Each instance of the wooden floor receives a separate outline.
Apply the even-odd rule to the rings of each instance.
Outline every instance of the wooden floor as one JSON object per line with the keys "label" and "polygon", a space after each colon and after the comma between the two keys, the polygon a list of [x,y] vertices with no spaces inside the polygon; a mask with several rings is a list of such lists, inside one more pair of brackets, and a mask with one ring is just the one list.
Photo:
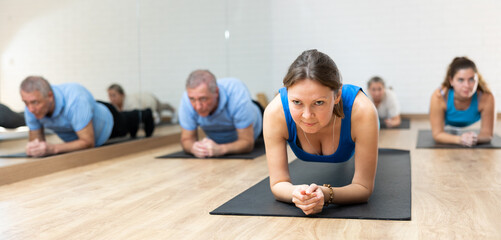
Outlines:
{"label": "wooden floor", "polygon": [[[0,239],[476,239],[501,239],[501,150],[445,150],[415,149],[418,129],[429,129],[428,120],[412,119],[410,130],[383,130],[380,135],[380,148],[410,149],[411,153],[412,177],[412,221],[294,218],[280,217],[226,216],[209,215],[209,212],[266,177],[268,173],[265,156],[252,160],[198,160],[156,159],[154,157],[182,149],[177,143],[149,150],[6,185],[0,186]],[[501,133],[498,121],[496,132]]]}

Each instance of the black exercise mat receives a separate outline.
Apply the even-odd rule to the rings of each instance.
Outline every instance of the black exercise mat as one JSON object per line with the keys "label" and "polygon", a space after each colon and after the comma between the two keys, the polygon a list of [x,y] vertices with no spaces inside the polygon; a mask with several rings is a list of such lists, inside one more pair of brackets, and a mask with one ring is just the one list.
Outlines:
{"label": "black exercise mat", "polygon": [[[419,130],[417,144],[416,148],[443,148],[441,149],[448,148],[446,149],[455,148],[460,148],[464,149],[473,148],[479,148],[494,149],[501,148],[501,137],[496,134],[494,136],[490,143],[484,143],[475,145],[471,147],[467,147],[459,145],[452,144],[448,144],[436,143],[433,138],[431,130]],[[448,130],[452,134],[458,135],[467,130],[458,131],[454,131]],[[479,130],[473,130],[477,132]]]}
{"label": "black exercise mat", "polygon": [[114,144],[127,142],[136,140],[145,139],[145,137],[140,137],[132,138],[128,136],[124,137],[120,137],[109,139],[103,144],[100,146],[105,146],[112,145]]}
{"label": "black exercise mat", "polygon": [[[305,215],[300,209],[291,204],[277,201],[271,192],[269,184],[269,177],[250,188],[214,210],[209,214],[222,215],[278,216],[287,217],[308,217],[331,218],[366,219],[395,220],[411,220],[411,180],[410,157],[409,150],[380,149],[374,192],[367,203],[350,205],[332,205],[326,208],[320,213],[310,216]],[[319,163],[296,160],[288,165],[293,184],[329,183],[334,186],[342,186],[351,183],[354,172],[354,159],[344,163]]]}
{"label": "black exercise mat", "polygon": [[[232,154],[216,157],[210,157],[208,158],[215,159],[254,159],[265,154],[265,147],[264,142],[261,138],[261,140],[256,140],[254,149],[251,152],[242,154]],[[193,155],[185,152],[183,151],[173,153],[156,157],[157,158],[164,158],[162,159],[168,158],[173,159],[171,158],[200,159]]]}
{"label": "black exercise mat", "polygon": [[401,119],[401,123],[400,125],[396,127],[388,128],[385,123],[384,120],[380,119],[380,129],[410,129],[410,119],[404,118]]}

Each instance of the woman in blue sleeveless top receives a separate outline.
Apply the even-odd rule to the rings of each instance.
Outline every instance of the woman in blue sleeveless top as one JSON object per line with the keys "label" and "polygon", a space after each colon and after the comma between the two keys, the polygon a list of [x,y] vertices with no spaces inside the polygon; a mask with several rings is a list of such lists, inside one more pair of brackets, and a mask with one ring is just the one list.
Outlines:
{"label": "woman in blue sleeveless top", "polygon": [[[495,113],[495,102],[494,98],[482,77],[479,73],[474,62],[465,57],[456,57],[449,66],[444,80],[442,86],[433,93],[430,104],[430,121],[434,140],[439,143],[455,144],[470,147],[479,143],[483,143],[490,142],[493,136],[494,131]],[[481,128],[479,134],[471,131],[463,133],[459,135],[450,134],[444,130],[445,125],[457,127],[466,127],[478,121],[481,120]]]}
{"label": "woman in blue sleeveless top", "polygon": [[[270,178],[270,187],[277,201],[292,202],[306,214],[312,214],[321,212],[323,207],[331,203],[342,204],[366,202],[369,198],[373,190],[377,164],[378,146],[378,119],[376,109],[368,97],[362,92],[360,87],[349,85],[342,85],[340,74],[333,60],[327,55],[316,50],[309,50],[304,52],[292,63],[284,80],[284,88],[280,89],[280,94],[274,98],[265,110],[263,128]],[[291,147],[297,157],[306,161],[328,162],[335,163],[346,162],[354,155],[355,172],[351,184],[335,188],[326,183],[323,187],[315,184],[305,185],[295,185],[291,183],[288,167],[287,144]]]}

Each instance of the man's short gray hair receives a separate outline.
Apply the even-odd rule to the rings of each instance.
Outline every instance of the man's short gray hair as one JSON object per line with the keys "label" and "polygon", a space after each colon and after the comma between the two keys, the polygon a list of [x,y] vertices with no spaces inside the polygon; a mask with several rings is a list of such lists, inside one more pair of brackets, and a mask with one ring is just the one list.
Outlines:
{"label": "man's short gray hair", "polygon": [[217,90],[217,84],[215,75],[213,74],[208,70],[194,70],[189,76],[186,83],[186,88],[195,88],[204,83],[208,86],[210,92],[215,93]]}
{"label": "man's short gray hair", "polygon": [[48,97],[49,92],[52,92],[52,88],[47,80],[40,76],[28,76],[27,78],[23,80],[20,86],[20,89],[25,92],[30,93],[34,91],[40,91],[40,92],[44,97]]}

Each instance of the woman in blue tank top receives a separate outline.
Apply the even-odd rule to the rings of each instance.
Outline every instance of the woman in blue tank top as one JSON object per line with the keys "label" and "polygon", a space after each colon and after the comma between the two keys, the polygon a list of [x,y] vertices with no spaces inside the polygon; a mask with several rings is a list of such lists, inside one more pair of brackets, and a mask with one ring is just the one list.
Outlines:
{"label": "woman in blue tank top", "polygon": [[[493,136],[494,131],[495,113],[495,102],[494,98],[482,77],[479,73],[474,62],[465,57],[456,57],[449,66],[444,80],[442,86],[433,93],[430,104],[430,121],[434,140],[439,143],[455,144],[470,147],[479,143],[483,143],[490,142]],[[481,128],[479,133],[471,131],[463,133],[459,135],[450,134],[444,130],[446,124],[455,127],[465,127],[481,120]]]}
{"label": "woman in blue tank top", "polygon": [[[263,128],[270,178],[270,187],[276,199],[285,202],[292,202],[306,214],[312,214],[321,212],[323,207],[331,203],[342,204],[366,202],[369,198],[373,190],[377,164],[378,146],[378,118],[376,110],[369,98],[362,92],[360,87],[349,85],[342,85],[340,74],[333,60],[327,55],[316,50],[309,50],[302,53],[291,65],[283,81],[285,87],[279,90],[280,94],[274,98],[265,110]],[[348,161],[354,155],[355,172],[351,184],[340,187],[332,187],[326,182],[323,187],[315,184],[305,185],[295,185],[291,183],[288,167],[287,144],[289,144],[296,156],[302,160],[309,161],[337,163]]]}

